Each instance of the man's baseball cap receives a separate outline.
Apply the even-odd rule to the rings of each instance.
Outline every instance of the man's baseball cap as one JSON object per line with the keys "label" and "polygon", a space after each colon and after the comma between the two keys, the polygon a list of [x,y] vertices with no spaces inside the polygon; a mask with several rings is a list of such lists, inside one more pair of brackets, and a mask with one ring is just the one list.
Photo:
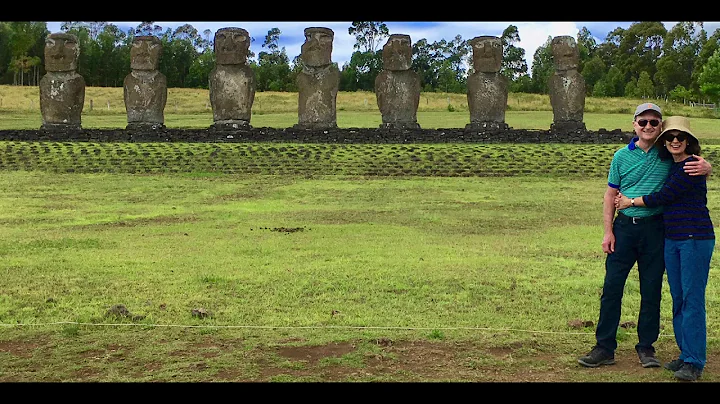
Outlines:
{"label": "man's baseball cap", "polygon": [[639,105],[636,109],[634,116],[634,118],[646,111],[651,110],[657,112],[657,114],[661,117],[662,117],[662,113],[660,107],[655,104],[651,103],[644,103]]}

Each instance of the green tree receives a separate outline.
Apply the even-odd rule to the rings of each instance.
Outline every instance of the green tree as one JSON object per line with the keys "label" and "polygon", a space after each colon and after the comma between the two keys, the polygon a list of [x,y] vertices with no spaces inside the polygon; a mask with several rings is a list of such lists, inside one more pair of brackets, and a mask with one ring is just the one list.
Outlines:
{"label": "green tree", "polygon": [[5,24],[9,49],[9,60],[7,68],[13,75],[13,84],[26,85],[37,85],[42,71],[42,62],[44,59],[44,46],[45,39],[48,33],[46,22],[13,21]]}
{"label": "green tree", "polygon": [[191,65],[186,78],[186,83],[189,88],[198,88],[209,89],[209,75],[215,65],[215,55],[211,48],[208,48],[195,59]]}
{"label": "green tree", "polygon": [[532,73],[533,93],[548,94],[549,89],[548,85],[549,79],[555,70],[550,46],[551,44],[552,38],[549,35],[545,43],[537,48],[533,57]]}
{"label": "green tree", "polygon": [[589,60],[584,64],[581,74],[585,80],[586,84],[586,89],[588,94],[592,94],[593,88],[598,81],[606,74],[606,67],[603,61],[599,56],[595,55]]}
{"label": "green tree", "polygon": [[124,78],[130,72],[129,61],[129,42],[126,34],[113,24],[102,24],[102,31],[96,33],[94,39],[92,36],[91,25],[83,24],[77,22],[71,25],[62,25],[79,38],[80,54],[78,65],[78,71],[84,78],[87,86],[121,86]]}
{"label": "green tree", "polygon": [[613,91],[612,87],[608,81],[604,76],[603,78],[597,81],[593,87],[592,97],[607,97],[611,96]]}
{"label": "green tree", "polygon": [[634,23],[626,30],[622,34],[616,58],[611,65],[617,66],[622,77],[622,87],[632,77],[638,78],[641,71],[645,71],[649,73],[652,78],[656,72],[656,63],[662,52],[663,39],[667,32],[662,22],[656,21],[644,21]]}
{"label": "green tree", "polygon": [[598,45],[593,55],[600,58],[605,66],[609,67],[615,65],[619,58],[618,54],[619,54],[620,43],[625,32],[625,29],[618,27],[606,35],[605,41]]}
{"label": "green tree", "polygon": [[258,55],[258,64],[255,71],[256,75],[256,87],[257,91],[287,91],[290,86],[291,70],[288,57],[284,47],[279,48],[279,39],[282,32],[277,28],[273,28],[268,31],[262,47],[269,49],[270,52],[261,51]]}
{"label": "green tree", "polygon": [[7,83],[11,80],[10,75],[8,74],[10,63],[12,56],[10,45],[10,40],[12,33],[8,23],[6,22],[0,21],[0,84]]}
{"label": "green tree", "polygon": [[503,46],[503,55],[501,69],[501,73],[511,81],[515,80],[519,77],[527,74],[528,70],[527,64],[525,60],[525,50],[517,47],[513,44],[520,42],[520,38],[518,28],[513,25],[509,25],[503,32],[500,38]]}
{"label": "green tree", "polygon": [[368,91],[374,91],[374,86],[375,80],[382,69],[382,51],[373,51],[364,52],[356,51],[351,55],[351,60],[343,66],[341,73],[340,91],[355,91],[359,90]]}
{"label": "green tree", "polygon": [[631,78],[629,82],[625,85],[624,92],[625,97],[639,98],[643,98],[642,97],[638,88],[638,84],[636,79],[635,78]]}
{"label": "green tree", "polygon": [[533,93],[533,84],[532,79],[529,75],[525,74],[520,76],[509,84],[509,91],[516,93]]}
{"label": "green tree", "polygon": [[444,59],[439,70],[438,82],[438,86],[437,90],[443,92],[453,93],[457,93],[462,92],[462,89],[458,82],[456,72],[451,61]]}
{"label": "green tree", "polygon": [[374,83],[375,79],[382,69],[382,51],[379,49],[382,42],[389,37],[389,31],[387,27],[383,22],[365,21],[353,21],[351,27],[348,28],[348,33],[355,36],[356,41],[352,48],[355,50],[351,56],[351,60],[343,66],[341,72],[340,91],[354,91],[359,90],[370,91],[374,91]]}
{"label": "green tree", "polygon": [[654,76],[660,94],[666,94],[670,89],[674,88],[678,85],[688,88],[691,86],[692,74],[695,62],[700,51],[701,45],[701,36],[698,32],[698,27],[702,32],[702,23],[686,22],[679,22],[666,34],[663,43],[662,54],[657,62],[657,72]]}
{"label": "green tree", "polygon": [[716,50],[714,54],[710,57],[704,67],[702,72],[698,78],[698,83],[702,94],[712,100],[717,105],[720,101],[720,50]]}
{"label": "green tree", "polygon": [[374,53],[385,39],[389,37],[389,30],[384,22],[370,21],[353,21],[351,25],[348,29],[348,33],[355,36],[356,41],[352,48],[362,52],[370,52]]}
{"label": "green tree", "polygon": [[[655,91],[655,87],[648,72],[641,72],[637,81],[637,94],[642,98],[652,98],[656,95]],[[627,92],[625,95],[628,96]]]}
{"label": "green tree", "polygon": [[433,46],[426,41],[425,37],[413,43],[412,48],[413,59],[411,69],[417,72],[420,77],[422,91],[430,92],[437,88],[438,82],[438,69],[439,71],[438,61],[435,55],[435,51]]}
{"label": "green tree", "polygon": [[576,41],[578,46],[579,60],[578,71],[583,71],[585,63],[586,63],[593,58],[598,47],[596,42],[590,31],[586,27],[582,27],[577,35]]}
{"label": "green tree", "polygon": [[100,34],[105,28],[108,24],[107,22],[99,21],[86,22],[84,21],[64,21],[61,25],[61,30],[65,32],[73,30],[86,30],[88,33],[90,39],[96,40]]}
{"label": "green tree", "polygon": [[[438,88],[442,91],[459,93],[466,92],[467,72],[465,67],[465,63],[471,51],[470,46],[460,35],[456,35],[451,41],[442,40],[433,44],[434,54],[438,68]],[[455,83],[450,83],[450,75],[453,75]]]}
{"label": "green tree", "polygon": [[142,22],[134,29],[131,28],[130,33],[131,36],[156,36],[161,37],[163,30],[161,26],[155,24],[151,20]]}
{"label": "green tree", "polygon": [[99,54],[104,73],[102,79],[97,85],[117,87],[123,85],[124,78],[130,71],[130,59],[129,55],[130,43],[127,34],[121,30],[114,24],[106,24],[98,35],[96,42],[98,45]]}
{"label": "green tree", "polygon": [[720,48],[718,42],[720,39],[720,29],[716,29],[710,37],[706,38],[706,31],[701,30],[699,42],[700,42],[701,46],[698,56],[695,62],[692,75],[691,87],[687,89],[699,96],[701,92],[698,84],[700,75],[709,58],[714,54],[716,50]]}
{"label": "green tree", "polygon": [[685,103],[685,102],[693,99],[693,95],[691,91],[687,89],[680,85],[678,85],[668,93],[668,98],[672,101],[677,102],[681,102]]}
{"label": "green tree", "polygon": [[185,24],[178,27],[173,31],[168,28],[161,38],[163,48],[158,69],[166,76],[168,87],[187,87],[187,80],[189,76],[190,69],[194,62],[199,56],[198,48],[202,43],[202,39],[196,29],[191,24]]}
{"label": "green tree", "polygon": [[603,80],[606,87],[603,91],[607,91],[606,96],[615,97],[622,97],[624,94],[624,88],[627,81],[625,79],[620,69],[616,66],[612,66],[608,71]]}

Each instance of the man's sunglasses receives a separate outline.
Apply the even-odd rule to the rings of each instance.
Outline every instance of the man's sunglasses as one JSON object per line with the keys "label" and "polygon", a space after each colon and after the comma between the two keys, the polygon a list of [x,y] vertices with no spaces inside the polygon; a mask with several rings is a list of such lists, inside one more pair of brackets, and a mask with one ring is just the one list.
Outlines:
{"label": "man's sunglasses", "polygon": [[657,127],[660,123],[660,121],[656,119],[646,120],[648,119],[640,119],[642,120],[638,120],[637,122],[640,127],[644,127],[647,125],[648,121],[652,127]]}
{"label": "man's sunglasses", "polygon": [[675,134],[675,135],[667,133],[668,134],[663,135],[663,140],[667,142],[672,142],[676,137],[678,141],[678,142],[682,142],[686,140],[688,136],[687,135],[686,133],[682,133]]}

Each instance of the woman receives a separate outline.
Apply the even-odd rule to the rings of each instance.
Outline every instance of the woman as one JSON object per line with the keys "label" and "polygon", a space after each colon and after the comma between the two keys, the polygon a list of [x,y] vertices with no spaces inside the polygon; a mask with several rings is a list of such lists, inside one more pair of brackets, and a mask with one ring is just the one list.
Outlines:
{"label": "woman", "polygon": [[673,302],[673,325],[676,342],[680,350],[680,357],[666,364],[665,368],[674,371],[675,378],[693,381],[701,377],[706,360],[706,349],[707,345],[705,295],[711,258],[715,243],[713,226],[707,206],[706,176],[690,176],[682,170],[686,162],[696,160],[693,155],[700,155],[699,140],[691,133],[688,118],[673,115],[663,121],[663,130],[656,140],[661,158],[673,158],[673,164],[666,182],[660,191],[640,197],[629,198],[619,193],[615,200],[617,210],[633,206],[664,207],[663,217],[665,229],[664,255],[668,281]]}

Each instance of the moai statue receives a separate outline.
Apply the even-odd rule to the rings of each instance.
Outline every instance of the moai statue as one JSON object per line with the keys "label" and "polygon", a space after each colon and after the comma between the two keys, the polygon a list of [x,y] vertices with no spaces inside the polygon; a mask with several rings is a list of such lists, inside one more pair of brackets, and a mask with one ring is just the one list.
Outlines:
{"label": "moai statue", "polygon": [[470,122],[466,127],[467,131],[505,130],[509,128],[505,121],[505,114],[508,96],[508,79],[500,73],[503,55],[503,49],[501,39],[494,36],[479,36],[468,41],[472,48],[473,72],[468,76],[467,83],[468,91],[467,95],[470,118]]}
{"label": "moai statue", "polygon": [[164,129],[164,110],[167,99],[167,81],[165,75],[158,70],[159,60],[162,49],[161,41],[156,36],[135,36],[131,48],[131,72],[124,78],[124,99],[128,124],[126,129]]}
{"label": "moai statue", "polygon": [[340,72],[336,65],[331,62],[331,56],[334,33],[330,28],[316,27],[309,27],[304,30],[305,41],[301,47],[301,59],[303,67],[297,78],[298,90],[298,123],[293,127],[301,129],[324,129],[337,127],[336,114],[336,101],[340,78]]}
{"label": "moai statue", "polygon": [[81,129],[81,117],[85,96],[85,82],[83,77],[76,72],[80,49],[75,35],[64,33],[52,33],[46,37],[44,54],[46,73],[40,81],[39,87],[42,122],[41,129]]}
{"label": "moai statue", "polygon": [[214,123],[211,128],[220,130],[235,129],[242,127],[250,127],[251,111],[255,95],[255,75],[251,67],[247,65],[247,57],[249,53],[250,39],[248,31],[241,28],[230,27],[220,29],[215,33],[214,49],[216,60],[216,67],[210,72],[209,81],[209,89],[210,101],[212,106]]}
{"label": "moai statue", "polygon": [[382,116],[382,123],[379,128],[420,129],[416,116],[420,98],[420,79],[418,74],[410,69],[412,61],[412,51],[410,35],[394,34],[389,37],[382,50],[383,69],[375,80],[375,90],[377,103]]}
{"label": "moai statue", "polygon": [[586,129],[583,119],[586,89],[584,77],[577,70],[579,62],[579,54],[575,39],[571,36],[557,36],[551,40],[551,49],[555,71],[549,79],[548,85],[551,105],[553,110],[553,123],[550,130],[554,132],[568,132],[585,131]]}

